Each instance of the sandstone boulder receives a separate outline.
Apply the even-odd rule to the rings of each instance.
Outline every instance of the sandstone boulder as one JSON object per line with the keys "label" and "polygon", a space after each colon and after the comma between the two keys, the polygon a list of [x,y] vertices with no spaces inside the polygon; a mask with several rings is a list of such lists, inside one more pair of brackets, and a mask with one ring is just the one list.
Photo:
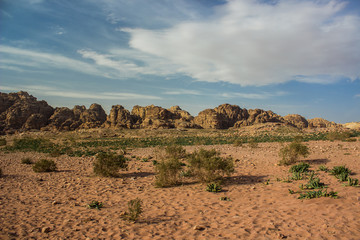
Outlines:
{"label": "sandstone boulder", "polygon": [[173,118],[173,113],[164,108],[152,105],[144,107],[136,105],[132,108],[131,115],[133,116],[134,122],[134,127],[137,128],[153,129],[164,128],[173,128],[174,124],[172,120]]}
{"label": "sandstone boulder", "polygon": [[312,119],[309,119],[308,122],[309,123],[308,127],[311,128],[327,128],[338,127],[339,125],[333,122],[331,122],[322,118],[316,118]]}
{"label": "sandstone boulder", "polygon": [[[12,93],[8,94],[4,93],[1,93],[0,98],[1,105],[0,110],[0,132],[11,130],[18,130],[39,129],[47,124],[50,117],[55,110],[44,101],[39,101],[34,97],[25,92],[19,92],[17,93]],[[37,119],[38,122],[34,121]]]}
{"label": "sandstone boulder", "polygon": [[235,128],[239,128],[244,126],[248,126],[261,123],[274,122],[283,122],[283,118],[279,115],[276,114],[271,111],[267,111],[260,109],[251,109],[247,111],[248,115],[248,118],[240,120],[241,121],[236,122],[234,126]]}
{"label": "sandstone boulder", "polygon": [[289,114],[284,117],[284,122],[292,126],[296,127],[300,129],[307,128],[308,126],[308,122],[303,116],[296,114]]}
{"label": "sandstone boulder", "polygon": [[108,115],[105,123],[104,126],[108,128],[129,128],[129,129],[133,127],[133,119],[129,111],[124,108],[123,106],[119,105],[113,105],[111,109],[110,114]]}

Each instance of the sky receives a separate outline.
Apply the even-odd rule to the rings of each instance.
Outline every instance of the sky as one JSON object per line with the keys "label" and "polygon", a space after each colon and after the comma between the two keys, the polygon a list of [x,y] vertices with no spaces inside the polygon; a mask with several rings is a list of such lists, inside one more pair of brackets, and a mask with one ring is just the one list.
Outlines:
{"label": "sky", "polygon": [[112,105],[119,104],[130,110],[135,105],[146,106],[152,104],[166,108],[176,105],[196,116],[200,111],[226,103],[238,105],[242,108],[271,110],[279,115],[300,114],[308,119],[319,117],[339,123],[360,121],[360,0],[113,0],[0,0],[0,92],[26,91],[41,100],[45,100],[53,107],[81,105],[88,107],[93,103],[100,103],[108,114]]}

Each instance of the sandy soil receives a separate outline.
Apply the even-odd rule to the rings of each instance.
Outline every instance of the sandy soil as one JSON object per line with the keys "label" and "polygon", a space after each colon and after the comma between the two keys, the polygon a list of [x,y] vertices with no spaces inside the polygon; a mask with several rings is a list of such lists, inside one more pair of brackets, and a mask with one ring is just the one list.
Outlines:
{"label": "sandy soil", "polygon": [[[279,160],[278,153],[281,146],[277,143],[264,143],[253,149],[245,146],[239,147],[228,145],[203,147],[208,149],[215,148],[225,156],[231,156],[235,159],[236,171],[224,187],[224,191],[220,193],[210,193],[205,191],[205,186],[197,182],[177,187],[160,189],[153,186],[155,176],[152,161],[144,162],[133,157],[130,162],[128,171],[123,171],[123,178],[106,178],[94,177],[92,171],[93,156],[80,158],[64,156],[53,158],[45,154],[31,153],[0,153],[0,166],[4,175],[0,180],[0,239],[348,239],[360,240],[360,188],[346,187],[327,173],[319,172],[320,179],[329,186],[327,191],[338,191],[339,199],[325,198],[306,200],[297,199],[298,194],[290,195],[288,189],[299,190],[299,185],[307,181],[296,181],[289,184],[276,179],[289,177],[288,167],[275,165]],[[355,173],[352,177],[360,179],[360,142],[307,142],[312,154],[306,159],[316,171],[319,165],[325,165],[330,168],[337,165],[345,165]],[[42,158],[53,159],[58,167],[58,171],[51,173],[33,173],[31,165],[20,164],[23,157],[30,157],[35,161]],[[144,212],[139,221],[134,223],[121,219],[121,214],[127,210],[127,202],[137,197],[142,200]],[[137,155],[140,159],[154,155],[152,147],[145,149],[135,149],[128,153],[128,157]],[[89,209],[85,206],[93,200],[103,201],[105,207],[100,210]],[[218,198],[228,196],[232,201],[222,201]],[[190,152],[199,146],[185,147]],[[270,178],[269,185],[264,183]]]}

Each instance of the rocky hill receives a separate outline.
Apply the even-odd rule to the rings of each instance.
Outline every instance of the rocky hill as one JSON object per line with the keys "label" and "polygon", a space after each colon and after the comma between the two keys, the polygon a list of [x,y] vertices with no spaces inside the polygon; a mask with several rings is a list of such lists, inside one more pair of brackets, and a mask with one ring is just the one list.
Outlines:
{"label": "rocky hill", "polygon": [[44,101],[39,101],[34,97],[23,91],[16,93],[0,93],[0,134],[10,134],[19,131],[34,130],[32,129],[51,131],[70,131],[78,129],[101,128],[155,129],[164,128],[193,128],[216,129],[241,128],[241,127],[264,123],[277,123],[295,127],[299,129],[316,128],[343,127],[341,125],[319,118],[312,119],[308,120],[301,116],[296,114],[287,115],[283,117],[271,111],[267,111],[260,109],[249,109],[241,108],[237,105],[223,104],[213,109],[207,109],[202,111],[195,117],[191,116],[187,111],[182,110],[179,106],[175,106],[168,109],[152,105],[144,107],[140,106],[134,106],[131,112],[120,105],[114,105],[107,116],[101,105],[94,103],[87,110],[85,106],[75,106],[72,110],[66,107],[54,108],[50,106]]}

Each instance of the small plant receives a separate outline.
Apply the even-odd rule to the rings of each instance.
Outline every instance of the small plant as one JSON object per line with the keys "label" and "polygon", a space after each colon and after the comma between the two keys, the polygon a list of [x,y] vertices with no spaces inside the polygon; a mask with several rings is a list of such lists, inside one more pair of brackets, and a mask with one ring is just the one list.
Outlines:
{"label": "small plant", "polygon": [[299,199],[308,199],[324,197],[338,198],[337,192],[332,191],[329,193],[327,193],[327,190],[323,191],[324,190],[319,190],[317,191],[311,191],[303,193],[302,192],[298,198]]}
{"label": "small plant", "polygon": [[128,212],[125,213],[124,216],[125,219],[130,220],[136,222],[142,213],[143,211],[142,207],[142,203],[141,199],[137,198],[136,199],[130,200],[128,203]]}
{"label": "small plant", "polygon": [[228,197],[224,196],[225,197],[220,197],[220,200],[223,201],[230,201],[232,200]]}
{"label": "small plant", "polygon": [[326,138],[331,141],[338,140],[344,141],[351,137],[352,137],[352,133],[350,132],[331,132],[326,135]]}
{"label": "small plant", "polygon": [[319,171],[322,171],[327,172],[330,170],[324,165],[320,165],[319,167]]}
{"label": "small plant", "polygon": [[93,201],[88,204],[87,207],[91,209],[96,209],[100,210],[103,206],[103,203],[98,201],[93,200]]}
{"label": "small plant", "polygon": [[279,165],[289,165],[294,163],[298,160],[300,156],[306,157],[309,155],[309,151],[307,146],[299,142],[296,141],[286,146],[281,149],[279,154],[281,158]]}
{"label": "small plant", "polygon": [[191,171],[187,170],[188,171],[181,171],[180,174],[181,177],[191,177],[192,176]]}
{"label": "small plant", "polygon": [[333,175],[341,181],[347,181],[348,177],[351,173],[351,171],[347,168],[344,166],[334,166],[336,167],[332,167],[334,168],[330,170],[330,174]]}
{"label": "small plant", "polygon": [[219,185],[215,183],[210,183],[212,184],[208,184],[206,188],[206,191],[211,192],[220,192],[222,189],[223,188]]}
{"label": "small plant", "polygon": [[303,178],[303,173],[299,172],[293,172],[291,179],[297,181],[298,180],[302,180]]}
{"label": "small plant", "polygon": [[28,158],[23,158],[21,161],[22,164],[29,164],[27,165],[33,164],[33,162],[31,158],[27,157]]}
{"label": "small plant", "polygon": [[158,163],[158,161],[156,160],[152,160],[153,167],[154,165],[155,167]]}
{"label": "small plant", "polygon": [[118,172],[121,168],[126,168],[127,166],[126,160],[128,160],[122,155],[118,155],[114,153],[110,153],[100,152],[96,157],[96,159],[93,165],[93,170],[95,174],[95,175],[99,176],[108,177],[116,177],[119,175]]}
{"label": "small plant", "polygon": [[236,139],[233,144],[234,147],[239,147],[243,146],[243,140],[241,139]]}
{"label": "small plant", "polygon": [[189,167],[194,176],[196,176],[200,181],[205,182],[211,182],[223,178],[223,175],[231,175],[234,171],[234,166],[233,159],[230,157],[226,158],[220,157],[220,153],[214,149],[210,150],[201,149],[198,151],[196,151],[190,155],[188,159],[189,163]]}
{"label": "small plant", "polygon": [[186,150],[181,146],[175,145],[165,146],[165,153],[167,157],[172,158],[182,159],[186,157],[187,155]]}
{"label": "small plant", "polygon": [[168,187],[175,186],[179,184],[180,171],[182,170],[182,166],[180,160],[172,157],[173,158],[165,159],[161,160],[155,167],[156,171],[155,186],[160,187]]}
{"label": "small plant", "polygon": [[319,181],[321,180],[318,178],[311,178],[307,184],[305,184],[305,188],[308,189],[317,189],[324,188],[325,186],[325,184]]}
{"label": "small plant", "polygon": [[0,146],[6,146],[7,142],[6,139],[2,138],[0,138]]}
{"label": "small plant", "polygon": [[270,183],[270,179],[267,179],[264,183],[264,185],[269,185]]}
{"label": "small plant", "polygon": [[348,182],[347,186],[359,186],[359,180],[357,179],[348,177]]}
{"label": "small plant", "polygon": [[289,189],[288,190],[290,194],[295,194],[297,192],[293,191],[295,190]]}
{"label": "small plant", "polygon": [[36,162],[33,166],[33,171],[38,173],[43,172],[51,172],[56,171],[57,168],[55,162],[53,160],[41,159],[40,161]]}

